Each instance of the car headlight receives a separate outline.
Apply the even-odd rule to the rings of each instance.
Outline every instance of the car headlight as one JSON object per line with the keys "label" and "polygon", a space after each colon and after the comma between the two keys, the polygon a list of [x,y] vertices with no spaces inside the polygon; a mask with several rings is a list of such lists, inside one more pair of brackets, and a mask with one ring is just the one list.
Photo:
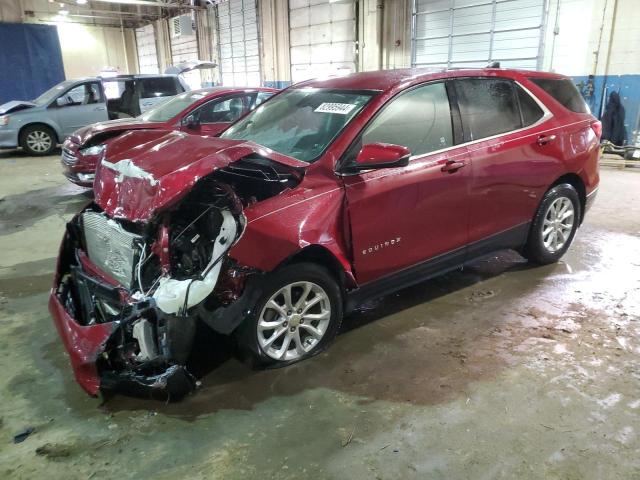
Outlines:
{"label": "car headlight", "polygon": [[8,125],[9,121],[9,115],[3,115],[1,116],[0,117],[0,126],[4,126]]}
{"label": "car headlight", "polygon": [[99,144],[101,145],[97,145],[82,149],[78,151],[83,155],[97,155],[101,154],[104,150],[106,146],[103,144]]}

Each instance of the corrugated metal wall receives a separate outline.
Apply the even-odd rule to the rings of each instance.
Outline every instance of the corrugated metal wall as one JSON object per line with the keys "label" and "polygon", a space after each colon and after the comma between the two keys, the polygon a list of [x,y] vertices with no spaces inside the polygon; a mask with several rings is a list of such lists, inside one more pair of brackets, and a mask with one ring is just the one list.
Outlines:
{"label": "corrugated metal wall", "polygon": [[259,86],[261,83],[257,9],[255,0],[230,0],[217,5],[218,38],[220,65],[220,73],[223,85],[234,86]]}
{"label": "corrugated metal wall", "polygon": [[337,3],[333,3],[328,0],[289,0],[289,7],[291,58],[291,76],[293,82],[328,75],[348,74],[356,71],[356,1],[344,1]]}
{"label": "corrugated metal wall", "polygon": [[135,34],[138,60],[139,69],[139,73],[146,74],[155,74],[159,73],[158,59],[154,29],[153,24],[150,24],[135,30]]}
{"label": "corrugated metal wall", "polygon": [[[171,54],[171,60],[173,65],[192,60],[198,60],[199,57],[197,36],[194,29],[192,34],[174,36],[171,24],[177,16],[169,19],[169,26]],[[196,89],[201,87],[201,77],[199,71],[193,71],[183,74],[183,78],[192,89]]]}
{"label": "corrugated metal wall", "polygon": [[412,65],[417,66],[450,67],[483,67],[491,61],[500,61],[503,67],[532,69],[539,68],[542,63],[542,41],[544,34],[545,0],[414,0],[412,47]]}

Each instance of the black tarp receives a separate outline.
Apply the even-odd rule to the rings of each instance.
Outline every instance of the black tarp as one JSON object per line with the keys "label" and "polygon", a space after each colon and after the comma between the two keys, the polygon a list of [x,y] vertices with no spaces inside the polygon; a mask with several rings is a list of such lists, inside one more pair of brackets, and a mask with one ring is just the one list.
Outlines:
{"label": "black tarp", "polygon": [[614,91],[609,95],[609,99],[606,105],[604,114],[601,119],[602,123],[602,140],[608,140],[615,145],[622,146],[626,139],[626,132],[624,124],[625,116],[625,110],[621,103],[620,97],[618,93]]}
{"label": "black tarp", "polygon": [[56,27],[51,25],[29,24],[0,23],[0,104],[13,100],[32,100],[51,87],[65,79],[61,49],[58,34]]}

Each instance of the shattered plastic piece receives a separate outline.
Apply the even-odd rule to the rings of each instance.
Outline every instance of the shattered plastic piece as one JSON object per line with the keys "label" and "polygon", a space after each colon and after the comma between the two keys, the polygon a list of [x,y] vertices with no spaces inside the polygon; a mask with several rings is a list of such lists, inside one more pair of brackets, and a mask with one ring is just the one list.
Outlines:
{"label": "shattered plastic piece", "polygon": [[153,337],[153,328],[150,322],[145,319],[139,319],[133,326],[133,336],[138,342],[140,348],[140,352],[137,356],[138,360],[143,361],[154,359],[158,355],[155,343]]}
{"label": "shattered plastic piece", "polygon": [[167,277],[163,277],[160,281],[159,286],[153,295],[157,305],[164,313],[173,314],[179,312],[184,306],[188,308],[201,302],[214,290],[222,266],[221,257],[230,247],[236,237],[237,225],[235,218],[227,209],[222,211],[223,220],[220,232],[214,243],[211,261],[205,270],[209,270],[202,279],[194,279],[178,280]]}
{"label": "shattered plastic piece", "polygon": [[21,443],[25,441],[35,430],[35,427],[28,427],[23,431],[15,435],[13,440],[15,444]]}
{"label": "shattered plastic piece", "polygon": [[141,375],[133,372],[124,372],[120,373],[110,372],[106,372],[103,377],[103,383],[101,387],[104,392],[111,393],[122,393],[140,397],[162,399],[177,400],[194,391],[197,387],[195,377],[186,370],[186,368],[180,365],[172,365],[163,373],[158,375],[148,376]]}

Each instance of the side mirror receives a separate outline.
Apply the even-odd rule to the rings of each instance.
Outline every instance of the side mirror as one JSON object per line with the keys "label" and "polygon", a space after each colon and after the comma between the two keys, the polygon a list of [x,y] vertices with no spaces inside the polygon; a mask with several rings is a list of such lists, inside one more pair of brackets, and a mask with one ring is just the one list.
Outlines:
{"label": "side mirror", "polygon": [[182,120],[182,125],[190,129],[194,129],[200,126],[200,122],[196,115],[192,114],[190,114]]}
{"label": "side mirror", "polygon": [[410,150],[406,147],[399,145],[383,143],[371,143],[363,146],[356,158],[355,163],[348,165],[347,170],[353,172],[373,169],[402,167],[408,165],[411,154]]}
{"label": "side mirror", "polygon": [[63,107],[71,104],[72,102],[72,100],[67,96],[61,96],[56,99],[56,105],[59,107]]}

